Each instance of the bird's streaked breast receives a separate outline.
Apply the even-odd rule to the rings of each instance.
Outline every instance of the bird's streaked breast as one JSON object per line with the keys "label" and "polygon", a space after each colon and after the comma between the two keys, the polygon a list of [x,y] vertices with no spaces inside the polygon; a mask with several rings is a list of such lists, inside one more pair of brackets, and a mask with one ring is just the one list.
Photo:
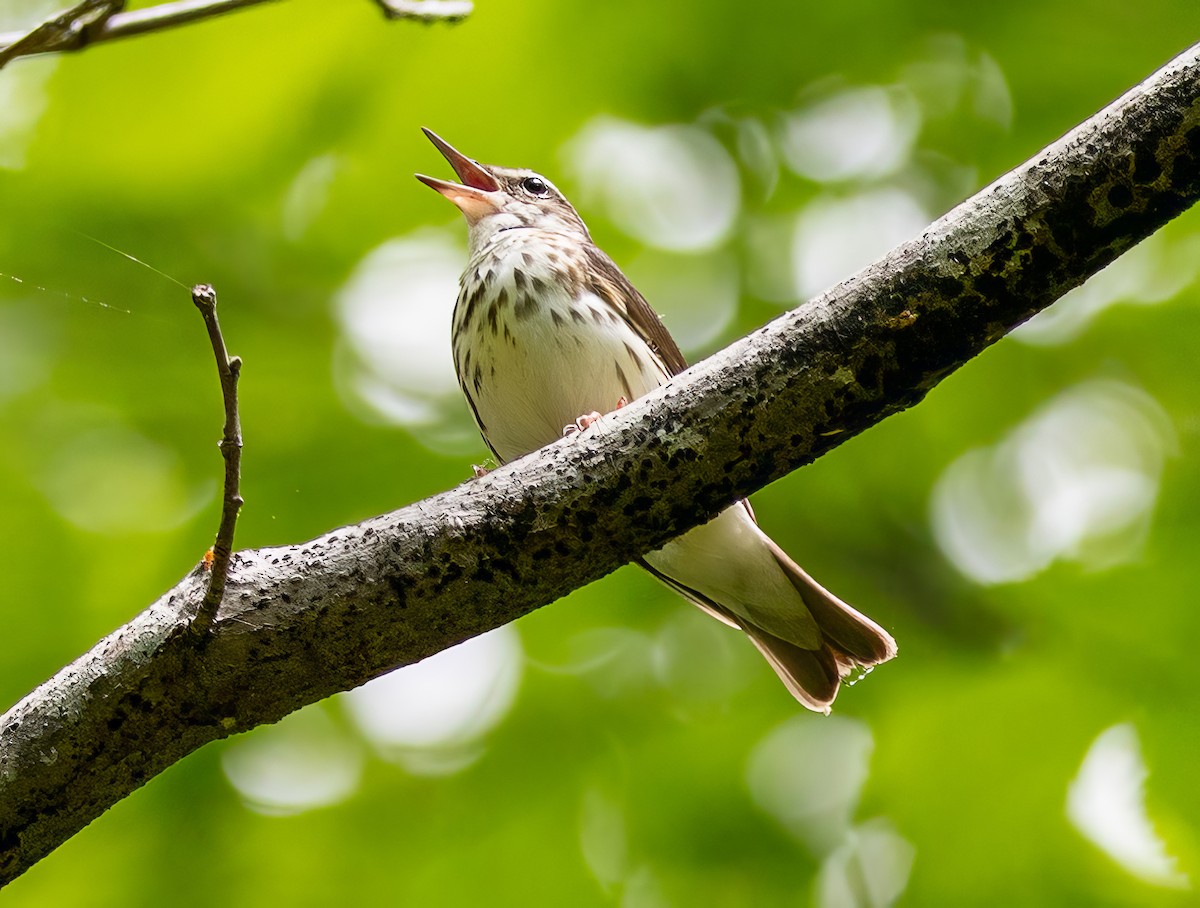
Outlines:
{"label": "bird's streaked breast", "polygon": [[656,356],[614,305],[587,289],[580,267],[572,262],[570,244],[551,235],[525,229],[509,231],[475,257],[465,273],[454,315],[454,357],[459,379],[483,434],[498,457],[507,461],[560,438],[564,427],[584,413],[613,411],[620,399],[633,400],[664,382],[667,376]]}

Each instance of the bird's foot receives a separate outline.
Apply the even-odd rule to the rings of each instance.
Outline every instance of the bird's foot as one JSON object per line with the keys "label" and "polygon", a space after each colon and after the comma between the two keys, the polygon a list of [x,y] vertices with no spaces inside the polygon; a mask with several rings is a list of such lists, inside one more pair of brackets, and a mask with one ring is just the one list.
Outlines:
{"label": "bird's foot", "polygon": [[580,415],[574,422],[563,427],[563,437],[567,437],[575,435],[591,426],[600,419],[602,415],[597,411],[591,411],[590,413]]}
{"label": "bird's foot", "polygon": [[[571,424],[563,427],[563,437],[573,436],[586,429],[598,421],[603,416],[597,411],[591,411],[591,412],[580,416]],[[628,405],[629,401],[623,396],[618,399],[614,408],[614,412]]]}

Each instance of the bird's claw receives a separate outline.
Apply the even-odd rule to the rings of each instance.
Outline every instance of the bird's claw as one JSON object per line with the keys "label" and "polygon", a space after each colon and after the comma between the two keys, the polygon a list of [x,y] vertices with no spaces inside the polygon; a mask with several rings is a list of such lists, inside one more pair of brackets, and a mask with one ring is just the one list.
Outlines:
{"label": "bird's claw", "polygon": [[[563,427],[563,437],[567,437],[575,435],[589,427],[599,420],[603,416],[597,411],[593,411],[578,417],[573,423]],[[629,401],[626,397],[622,396],[617,400],[614,410],[618,410],[628,405]]]}
{"label": "bird's claw", "polygon": [[575,435],[588,428],[600,419],[602,415],[597,411],[592,411],[589,413],[580,415],[574,422],[563,427],[563,437],[567,437]]}

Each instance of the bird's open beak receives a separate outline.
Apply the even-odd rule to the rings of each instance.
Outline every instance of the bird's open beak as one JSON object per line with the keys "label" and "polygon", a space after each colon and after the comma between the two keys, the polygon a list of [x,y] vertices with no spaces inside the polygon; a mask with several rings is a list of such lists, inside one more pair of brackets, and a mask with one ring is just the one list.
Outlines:
{"label": "bird's open beak", "polygon": [[434,189],[450,200],[462,211],[469,224],[473,224],[487,215],[499,211],[502,201],[501,186],[487,169],[475,161],[463,155],[429,129],[422,128],[425,134],[451,165],[462,184],[442,180],[419,174],[415,175],[417,179]]}

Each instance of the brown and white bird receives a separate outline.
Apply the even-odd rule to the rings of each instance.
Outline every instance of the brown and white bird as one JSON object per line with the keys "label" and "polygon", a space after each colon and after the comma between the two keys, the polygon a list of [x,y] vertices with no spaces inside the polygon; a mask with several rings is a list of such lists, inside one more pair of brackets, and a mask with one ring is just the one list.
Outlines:
{"label": "brown and white bird", "polygon": [[[587,425],[604,413],[653,390],[687,367],[684,358],[658,316],[608,256],[596,246],[578,213],[549,181],[533,171],[480,165],[426,129],[427,136],[451,164],[462,184],[416,176],[458,206],[469,224],[469,262],[462,276],[452,324],[453,356],[459,381],[482,436],[499,462],[508,462]],[[717,619],[745,632],[799,702],[812,710],[828,713],[843,677],[893,658],[897,645],[884,629],[824,589],[793,561],[757,525],[747,502],[741,502],[640,560],[642,567]]]}

